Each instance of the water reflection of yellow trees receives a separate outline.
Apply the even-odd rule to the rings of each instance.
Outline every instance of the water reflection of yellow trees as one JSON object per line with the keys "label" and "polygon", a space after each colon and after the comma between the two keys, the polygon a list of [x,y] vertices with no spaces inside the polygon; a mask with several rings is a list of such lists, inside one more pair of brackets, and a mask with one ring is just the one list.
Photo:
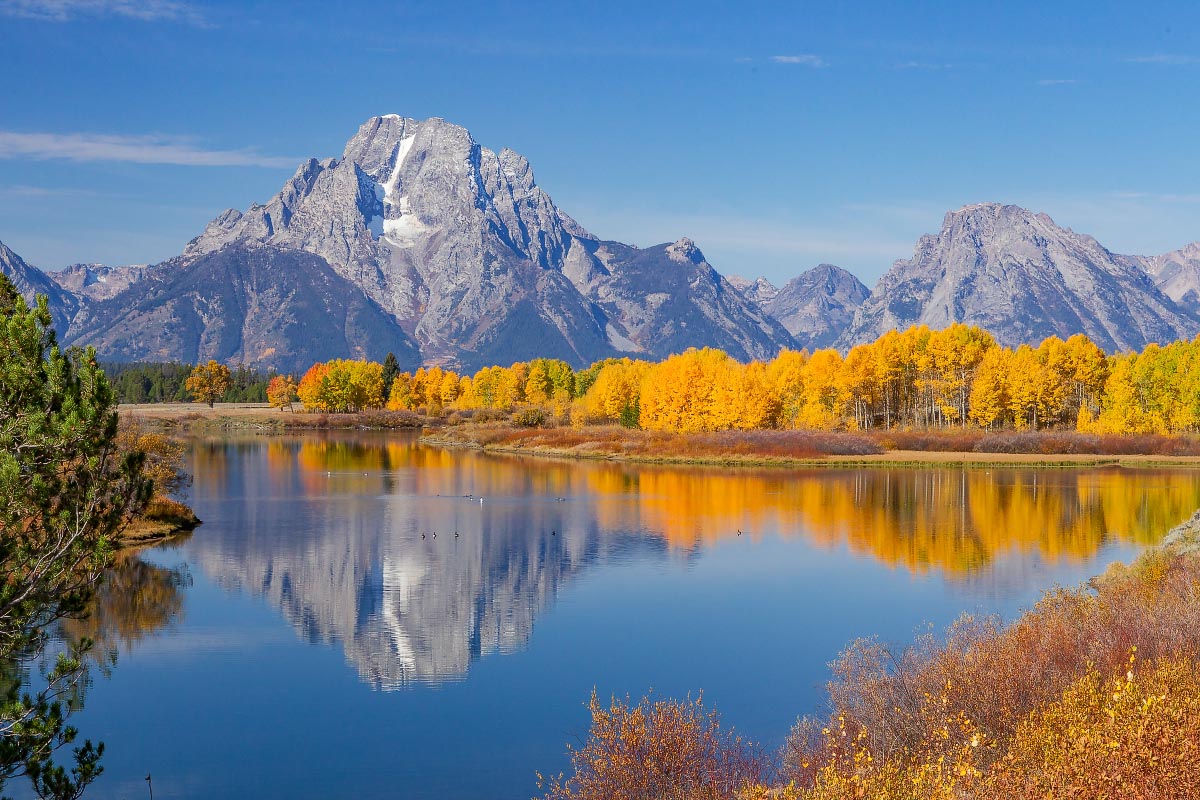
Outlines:
{"label": "water reflection of yellow trees", "polygon": [[[419,495],[523,496],[587,500],[599,531],[642,531],[663,536],[673,547],[690,548],[736,536],[739,529],[752,538],[767,533],[804,536],[823,546],[844,546],[892,565],[917,570],[940,568],[959,575],[985,566],[998,556],[1014,550],[1053,560],[1088,558],[1108,541],[1148,544],[1200,507],[1200,472],[1164,469],[882,469],[785,471],[636,466],[606,462],[535,460],[425,447],[410,439],[374,442],[331,438],[270,445],[269,470],[291,470],[293,462],[285,453],[294,452],[305,487],[311,490],[404,491]],[[387,481],[402,468],[410,484],[399,488]]]}
{"label": "water reflection of yellow trees", "polygon": [[74,641],[86,637],[94,642],[94,652],[99,656],[129,648],[142,638],[163,629],[180,616],[183,605],[182,589],[191,579],[185,569],[169,569],[143,561],[136,551],[127,550],[118,552],[91,604],[88,617],[63,621],[64,637]]}
{"label": "water reflection of yellow trees", "polygon": [[[919,570],[934,567],[961,574],[985,566],[997,556],[1013,550],[1038,554],[1048,561],[1089,558],[1107,541],[1149,544],[1200,507],[1200,474],[1194,472],[1119,469],[1046,471],[957,469],[822,471],[779,474],[736,474],[713,472],[663,471],[654,469],[635,475],[641,526],[661,533],[674,545],[687,547],[736,535],[737,530],[802,535],[827,546],[845,545],[889,564]],[[628,475],[596,474],[591,487],[600,494],[629,492]]]}

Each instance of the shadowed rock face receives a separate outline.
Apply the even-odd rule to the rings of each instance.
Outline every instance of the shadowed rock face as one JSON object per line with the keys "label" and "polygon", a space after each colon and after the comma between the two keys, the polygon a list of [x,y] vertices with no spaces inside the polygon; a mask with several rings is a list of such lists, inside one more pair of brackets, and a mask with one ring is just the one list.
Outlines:
{"label": "shadowed rock face", "polygon": [[674,243],[639,249],[616,242],[587,242],[584,249],[594,260],[596,267],[581,288],[600,307],[614,330],[619,349],[661,358],[696,346],[718,347],[739,360],[767,359],[795,343],[781,325],[739,292],[730,282],[718,274],[691,240],[685,238]]}
{"label": "shadowed rock face", "polygon": [[1011,346],[1055,335],[1063,338],[1082,332],[1107,351],[1142,349],[1147,343],[1194,337],[1200,325],[1196,317],[1161,292],[1138,258],[1110,253],[1093,238],[1058,227],[1048,216],[1010,205],[977,204],[946,214],[941,233],[920,238],[913,258],[896,262],[871,293],[838,343],[843,348],[874,339],[891,329],[922,323],[939,329],[957,321],[977,325],[993,333],[1000,343]]}
{"label": "shadowed rock face", "polygon": [[1153,278],[1157,286],[1169,297],[1183,307],[1194,313],[1200,312],[1200,242],[1194,242],[1178,250],[1158,256],[1143,259],[1147,270]]}
{"label": "shadowed rock face", "polygon": [[250,248],[232,245],[185,262],[172,262],[150,269],[144,278],[112,298],[86,304],[72,321],[71,342],[92,344],[107,358],[130,361],[178,359],[192,363],[213,359],[223,362],[267,365],[294,373],[302,372],[315,361],[347,356],[382,360],[389,351],[395,353],[403,366],[415,367],[420,357],[411,339],[394,320],[314,254],[265,246]]}
{"label": "shadowed rock face", "polygon": [[53,318],[55,330],[61,334],[65,333],[79,306],[78,298],[70,292],[62,289],[44,273],[28,264],[18,255],[0,242],[0,271],[12,281],[18,291],[28,303],[33,304],[38,293],[47,296],[49,309]]}

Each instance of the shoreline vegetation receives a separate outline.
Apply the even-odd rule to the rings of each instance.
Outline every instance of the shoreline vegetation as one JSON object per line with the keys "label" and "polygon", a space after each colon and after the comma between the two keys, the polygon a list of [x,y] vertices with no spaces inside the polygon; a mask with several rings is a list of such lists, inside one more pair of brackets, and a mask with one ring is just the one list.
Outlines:
{"label": "shoreline vegetation", "polygon": [[144,510],[117,532],[116,541],[119,548],[141,548],[162,543],[190,533],[196,529],[202,522],[187,504],[165,497],[155,497],[150,500]]}
{"label": "shoreline vegetation", "polygon": [[541,457],[619,461],[637,463],[764,467],[916,467],[925,465],[949,467],[1200,466],[1200,439],[1185,435],[1138,434],[1104,435],[1074,431],[984,431],[975,429],[835,431],[793,430],[726,431],[687,433],[649,431],[610,424],[560,425],[541,415],[536,426],[521,424],[522,412],[510,414],[450,412],[431,417],[412,411],[371,410],[340,413],[290,411],[258,403],[166,403],[120,405],[122,418],[167,433],[213,434],[233,431],[268,435],[327,430],[420,431],[423,444]]}
{"label": "shoreline vegetation", "polygon": [[192,482],[184,463],[185,444],[176,437],[146,427],[139,420],[123,415],[118,411],[118,427],[115,442],[119,451],[129,454],[138,454],[142,460],[141,468],[143,476],[150,481],[152,493],[143,507],[115,532],[115,543],[119,548],[140,547],[161,543],[192,531],[202,522],[190,507],[176,498]]}
{"label": "shoreline vegetation", "polygon": [[1130,466],[1200,466],[1200,443],[1189,438],[1160,436],[1109,437],[1072,433],[1053,434],[1032,432],[995,434],[941,433],[914,431],[868,432],[774,431],[674,434],[608,426],[549,428],[527,428],[505,423],[468,423],[425,430],[420,441],[435,446],[470,448],[490,452],[562,458],[611,460],[645,463],[772,467],[1029,466],[1054,467],[1123,465]]}
{"label": "shoreline vegetation", "polygon": [[1200,515],[1200,510],[1128,565],[1116,563],[1083,586],[1048,590],[1034,607],[1006,625],[995,617],[962,616],[943,633],[919,635],[914,645],[898,651],[873,638],[853,641],[831,665],[826,714],[799,719],[779,753],[737,736],[702,699],[614,698],[606,706],[593,694],[587,705],[593,721],[586,739],[568,748],[572,773],[537,777],[547,800],[600,800],[612,797],[677,797],[680,785],[689,787],[688,797],[709,800],[839,800],[852,797],[891,800],[949,800],[1004,797],[1013,800],[1078,797],[1136,797],[1187,800],[1200,794],[1200,615]]}
{"label": "shoreline vegetation", "polygon": [[121,404],[118,409],[122,417],[147,427],[173,432],[210,433],[229,431],[256,432],[266,434],[313,430],[415,430],[436,421],[410,411],[391,411],[380,409],[341,413],[307,412],[300,408],[291,410],[264,403],[216,403],[211,407],[203,403]]}

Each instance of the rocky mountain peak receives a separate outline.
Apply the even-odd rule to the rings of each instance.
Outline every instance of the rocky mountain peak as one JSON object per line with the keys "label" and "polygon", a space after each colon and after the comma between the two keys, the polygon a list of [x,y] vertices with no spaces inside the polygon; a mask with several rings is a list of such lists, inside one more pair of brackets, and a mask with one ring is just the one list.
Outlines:
{"label": "rocky mountain peak", "polygon": [[1141,259],[1158,287],[1172,299],[1192,311],[1200,314],[1200,242],[1193,242],[1177,250],[1162,255]]}
{"label": "rocky mountain peak", "polygon": [[706,262],[703,254],[691,239],[684,237],[671,244],[666,246],[665,252],[670,259],[682,263],[700,264]]}
{"label": "rocky mountain peak", "polygon": [[778,294],[780,289],[763,276],[751,280],[738,275],[729,275],[727,280],[750,301],[760,306],[772,299]]}
{"label": "rocky mountain peak", "polygon": [[31,305],[35,303],[37,295],[46,295],[54,326],[62,341],[71,321],[79,309],[79,298],[58,286],[47,274],[27,263],[16,253],[0,242],[0,272],[7,276],[24,299]]}
{"label": "rocky mountain peak", "polygon": [[[221,213],[184,251],[185,262],[236,244],[242,253],[263,245],[306,252],[324,259],[341,278],[358,287],[416,340],[424,359],[468,368],[538,356],[560,357],[580,366],[618,352],[653,352],[671,342],[693,347],[719,343],[741,357],[765,357],[791,342],[785,331],[737,296],[723,306],[721,280],[692,241],[686,239],[648,252],[596,238],[560,209],[536,182],[528,159],[509,148],[494,151],[479,145],[465,128],[438,118],[416,120],[394,114],[369,118],[347,143],[341,159],[306,160],[273,198],[244,212]],[[652,262],[658,270],[670,263],[703,268],[673,290],[679,296],[667,305],[645,279]],[[684,319],[695,311],[696,319],[685,326]]]}
{"label": "rocky mountain peak", "polygon": [[1139,349],[1149,342],[1191,337],[1199,323],[1158,290],[1138,259],[1111,253],[1091,237],[1058,226],[1050,217],[1012,205],[986,203],[970,205],[947,214],[940,234],[921,237],[912,259],[897,261],[864,304],[840,344],[844,347],[873,339],[890,329],[922,323],[939,329],[957,321],[975,324],[993,332],[1002,343],[1013,345],[1056,335],[1086,334],[1107,350]]}
{"label": "rocky mountain peak", "polygon": [[813,350],[833,346],[850,324],[855,313],[869,295],[869,291],[854,275],[836,266],[824,263],[802,273],[789,281],[772,295],[763,295],[760,304],[765,311],[783,325],[801,347]]}

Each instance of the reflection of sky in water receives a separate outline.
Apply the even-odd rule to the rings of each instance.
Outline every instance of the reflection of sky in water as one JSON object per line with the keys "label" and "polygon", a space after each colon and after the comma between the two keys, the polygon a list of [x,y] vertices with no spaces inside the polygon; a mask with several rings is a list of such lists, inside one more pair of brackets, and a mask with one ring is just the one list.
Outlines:
{"label": "reflection of sky in water", "polygon": [[193,583],[183,590],[182,620],[138,642],[92,690],[79,727],[109,744],[108,770],[95,797],[137,796],[145,788],[132,779],[153,771],[156,797],[244,796],[279,797],[375,796],[528,798],[534,793],[533,772],[564,768],[563,745],[586,727],[585,700],[590,692],[681,695],[702,690],[740,730],[776,744],[799,713],[816,710],[827,663],[852,638],[867,634],[904,642],[923,621],[942,626],[964,610],[1013,614],[1051,584],[1076,584],[1114,558],[1125,558],[1200,506],[1200,473],[1180,471],[1078,470],[718,470],[521,459],[418,447],[409,437],[331,435],[196,444],[193,498],[204,525],[178,548],[153,551],[146,558],[164,566],[189,565]]}

